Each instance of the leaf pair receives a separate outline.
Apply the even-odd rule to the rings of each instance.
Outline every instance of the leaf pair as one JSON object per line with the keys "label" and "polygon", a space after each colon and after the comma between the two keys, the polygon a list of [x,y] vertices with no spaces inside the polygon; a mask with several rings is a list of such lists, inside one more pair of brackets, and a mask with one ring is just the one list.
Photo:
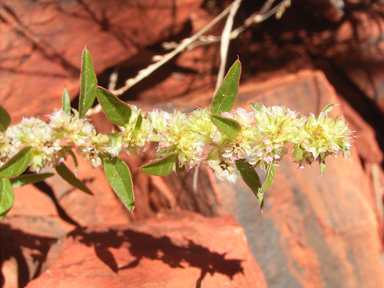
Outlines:
{"label": "leaf pair", "polygon": [[[241,71],[241,64],[238,59],[232,66],[226,76],[222,84],[216,93],[211,105],[211,121],[224,133],[231,139],[234,141],[241,130],[241,126],[238,121],[225,117],[221,116],[221,113],[231,111],[234,105],[238,92],[239,82]],[[268,165],[266,181],[261,185],[260,179],[254,168],[244,159],[238,159],[235,164],[240,174],[244,181],[255,194],[260,204],[260,207],[263,208],[264,202],[264,193],[272,183],[274,176],[275,167],[273,161]],[[261,109],[261,104],[252,103],[251,107],[257,111]]]}
{"label": "leaf pair", "polygon": [[[42,181],[54,175],[53,173],[31,174],[19,175],[26,170],[35,151],[32,147],[28,146],[23,149],[5,163],[0,169],[0,220],[6,214],[13,205],[14,195],[12,187],[19,187],[37,182]],[[65,180],[72,185],[89,194],[92,194],[90,190],[62,163],[61,163],[55,167],[58,174]]]}
{"label": "leaf pair", "polygon": [[[35,152],[33,148],[28,146],[20,151],[0,167],[0,220],[4,217],[6,213],[10,210],[13,204],[14,200],[14,194],[12,186],[17,187],[42,180],[52,175],[42,174],[38,175],[36,174],[24,175],[18,176],[26,170],[30,162],[34,152]],[[6,127],[6,125],[2,127]]]}
{"label": "leaf pair", "polygon": [[236,139],[237,136],[241,130],[241,124],[237,121],[230,118],[224,117],[220,115],[224,112],[230,112],[234,105],[237,97],[239,86],[239,81],[241,73],[241,64],[238,59],[231,67],[228,72],[221,85],[217,91],[211,105],[210,111],[211,115],[210,117],[213,124],[217,127],[232,140]]}
{"label": "leaf pair", "polygon": [[[82,58],[80,80],[80,86],[79,109],[79,118],[83,118],[88,110],[91,108],[95,100],[96,96],[97,77],[96,76],[92,59],[89,51],[85,48],[83,51]],[[62,97],[62,108],[65,113],[69,115],[71,114],[70,99],[67,91],[64,89]]]}
{"label": "leaf pair", "polygon": [[[97,85],[97,78],[94,69],[92,58],[88,50],[84,48],[82,59],[82,65],[80,81],[79,113],[79,117],[83,118],[88,110],[91,108],[97,96],[99,102],[109,120],[116,125],[123,126],[129,122],[132,112],[130,107],[124,102],[119,99],[108,90]],[[64,94],[63,97],[63,109],[68,106],[64,104]],[[68,108],[64,109],[67,113]]]}
{"label": "leaf pair", "polygon": [[[88,50],[84,48],[82,62],[80,98],[79,103],[79,114],[80,118],[84,117],[86,113],[92,106],[96,96],[108,119],[115,124],[121,126],[128,124],[132,113],[131,107],[119,99],[109,91],[97,85],[97,80],[93,65],[92,59]],[[125,205],[131,212],[134,208],[134,198],[132,181],[129,169],[125,162],[117,157],[111,158],[111,155],[104,155],[103,161],[105,173],[108,181],[113,189]],[[64,167],[66,166],[61,166],[57,172],[63,176],[68,177],[67,181],[74,185],[74,181],[79,180],[72,176]],[[139,130],[142,122],[141,114],[137,120],[134,132],[135,134]],[[88,189],[87,193],[91,193]],[[83,189],[87,188],[84,185]]]}
{"label": "leaf pair", "polygon": [[275,173],[275,166],[273,161],[269,163],[267,169],[266,174],[266,178],[263,184],[261,185],[260,179],[257,173],[253,167],[244,159],[240,159],[236,161],[236,166],[242,178],[249,188],[253,191],[259,202],[261,209],[263,208],[264,204],[264,192],[269,188],[273,181]]}

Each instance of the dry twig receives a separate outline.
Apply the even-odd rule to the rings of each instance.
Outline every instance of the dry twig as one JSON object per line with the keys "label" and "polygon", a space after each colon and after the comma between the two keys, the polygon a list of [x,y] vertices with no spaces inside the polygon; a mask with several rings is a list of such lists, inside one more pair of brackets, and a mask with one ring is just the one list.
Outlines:
{"label": "dry twig", "polygon": [[234,20],[234,18],[241,3],[241,0],[236,0],[233,4],[229,14],[224,28],[221,37],[220,55],[221,57],[220,66],[217,79],[216,86],[215,90],[217,90],[220,86],[224,78],[225,70],[226,63],[229,45],[231,38],[230,36]]}
{"label": "dry twig", "polygon": [[[112,89],[112,93],[118,96],[122,94],[134,85],[152,73],[179,53],[187,49],[192,49],[198,46],[205,45],[212,43],[217,42],[222,40],[221,55],[222,59],[221,60],[225,62],[228,46],[230,40],[237,38],[240,33],[254,23],[259,23],[267,19],[278,12],[281,15],[290,4],[292,0],[284,0],[273,8],[271,10],[271,7],[275,0],[267,0],[261,9],[257,12],[253,14],[245,20],[243,25],[228,34],[233,25],[233,18],[237,11],[240,4],[241,0],[236,0],[214,19],[197,33],[191,37],[183,40],[173,51],[165,55],[159,57],[159,61],[140,71],[136,77],[126,80],[125,85],[117,90]],[[203,36],[203,34],[216,24],[228,13],[231,13],[221,36]],[[98,105],[87,112],[86,117],[101,112],[101,107],[99,103]],[[225,63],[221,63],[219,72],[224,71],[221,67],[225,67]],[[222,83],[218,80],[223,78],[220,73],[217,83]],[[174,42],[170,46],[175,47]],[[112,81],[118,81],[113,79],[111,74]],[[198,42],[194,42],[197,40],[201,40]],[[222,48],[226,45],[226,48]]]}

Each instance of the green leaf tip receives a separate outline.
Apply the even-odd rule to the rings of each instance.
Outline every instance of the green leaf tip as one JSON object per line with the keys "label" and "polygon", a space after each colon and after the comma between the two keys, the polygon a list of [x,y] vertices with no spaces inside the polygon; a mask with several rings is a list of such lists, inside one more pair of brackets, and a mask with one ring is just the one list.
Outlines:
{"label": "green leaf tip", "polygon": [[231,111],[233,107],[236,100],[239,88],[239,81],[241,73],[241,64],[239,60],[236,60],[229,70],[222,83],[218,89],[212,102],[210,110],[210,114],[216,114],[221,115],[222,112],[227,112]]}
{"label": "green leaf tip", "polygon": [[11,122],[11,118],[7,111],[0,105],[0,132],[5,132],[6,130],[9,126]]}
{"label": "green leaf tip", "polygon": [[64,112],[68,115],[71,115],[71,111],[70,100],[69,95],[66,89],[63,90],[62,99],[62,108]]}
{"label": "green leaf tip", "polygon": [[108,181],[115,192],[119,197],[127,208],[131,211],[134,211],[135,203],[133,189],[133,185],[130,171],[128,165],[124,161],[117,157],[112,158],[108,155],[104,155],[104,171],[106,175]]}
{"label": "green leaf tip", "polygon": [[275,176],[275,164],[273,161],[267,164],[266,178],[263,184],[259,190],[256,196],[260,205],[261,212],[264,206],[264,192],[269,188],[272,183]]}
{"label": "green leaf tip", "polygon": [[78,163],[77,158],[73,151],[72,150],[68,150],[68,151],[72,158],[74,162],[75,168],[75,176],[77,175],[78,171]]}
{"label": "green leaf tip", "polygon": [[211,115],[210,117],[213,124],[220,129],[223,133],[227,135],[230,139],[235,140],[237,136],[241,130],[241,125],[238,121],[225,117],[218,115]]}
{"label": "green leaf tip", "polygon": [[139,115],[136,121],[135,127],[134,128],[133,135],[136,135],[140,129],[142,124],[143,118],[141,115]]}
{"label": "green leaf tip", "polygon": [[42,181],[54,175],[53,173],[45,173],[37,174],[33,173],[35,174],[30,174],[20,175],[14,178],[10,179],[11,183],[13,187],[20,187],[25,185],[34,183]]}
{"label": "green leaf tip", "polygon": [[304,153],[304,149],[301,147],[300,143],[296,143],[294,146],[293,150],[293,154],[292,154],[296,161],[300,161],[301,160]]}
{"label": "green leaf tip", "polygon": [[319,163],[320,167],[320,175],[323,175],[325,171],[325,161],[324,160]]}
{"label": "green leaf tip", "polygon": [[266,174],[266,178],[262,186],[259,191],[261,193],[263,193],[269,188],[273,181],[275,176],[275,164],[273,161],[269,163],[268,162]]}
{"label": "green leaf tip", "polygon": [[79,118],[83,118],[88,110],[91,108],[94,102],[96,95],[97,78],[95,73],[92,59],[89,52],[86,48],[83,50],[82,61],[82,65],[80,79],[80,86],[79,109]]}
{"label": "green leaf tip", "polygon": [[322,114],[323,113],[328,116],[328,115],[333,109],[335,105],[333,104],[329,104],[322,110]]}
{"label": "green leaf tip", "polygon": [[122,101],[118,98],[111,92],[104,88],[97,86],[96,90],[96,94],[98,99],[106,115],[111,122],[117,125],[122,126],[128,123],[131,116],[132,111],[129,105]]}
{"label": "green leaf tip", "polygon": [[32,157],[35,150],[31,147],[27,146],[16,154],[16,155],[9,159],[4,165],[0,167],[0,178],[11,178],[19,175],[25,171],[30,163]]}
{"label": "green leaf tip", "polygon": [[264,193],[259,193],[255,196],[257,196],[257,199],[259,203],[261,211],[262,211],[262,210],[264,206]]}
{"label": "green leaf tip", "polygon": [[147,174],[158,176],[165,176],[171,173],[176,162],[177,155],[177,151],[172,153],[158,160],[153,161],[150,163],[141,167],[140,170]]}
{"label": "green leaf tip", "polygon": [[252,109],[256,112],[260,112],[262,109],[262,105],[258,103],[251,102],[249,105],[250,105]]}

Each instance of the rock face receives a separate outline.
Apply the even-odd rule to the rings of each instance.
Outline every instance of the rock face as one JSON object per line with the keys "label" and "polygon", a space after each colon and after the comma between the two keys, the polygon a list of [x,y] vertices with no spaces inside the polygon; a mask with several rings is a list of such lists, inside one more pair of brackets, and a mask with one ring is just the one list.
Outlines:
{"label": "rock face", "polygon": [[384,111],[384,92],[382,83],[384,79],[384,70],[381,64],[384,60],[383,54],[384,48],[384,43],[381,37],[381,32],[384,27],[384,21],[382,17],[376,17],[382,13],[383,7],[373,5],[366,10],[359,11],[348,17],[341,23],[330,39],[326,35],[324,41],[333,43],[324,51],[327,56],[331,58],[336,66],[367,96],[373,100],[383,113]]}
{"label": "rock face", "polygon": [[[260,213],[256,199],[243,183],[231,187],[226,183],[218,183],[217,189],[228,205],[224,212],[232,211],[239,222],[245,229],[250,245],[255,257],[264,273],[269,287],[384,287],[384,274],[380,257],[382,246],[379,236],[379,229],[369,183],[370,179],[366,176],[358,158],[359,146],[352,153],[352,161],[344,159],[327,159],[325,174],[320,177],[317,165],[300,170],[286,158],[276,170],[276,177],[266,196],[264,214]],[[258,86],[254,85],[244,86],[238,100],[243,104],[253,101],[262,102],[266,105],[285,105],[297,111],[318,113],[328,103],[338,103],[337,96],[321,72],[303,71],[302,72],[266,82]],[[376,145],[371,151],[379,161],[383,158],[381,152]],[[362,140],[374,142],[373,134],[370,139]],[[338,111],[332,111],[334,117]]]}
{"label": "rock face", "polygon": [[[60,105],[62,90],[65,86],[72,98],[78,93],[81,53],[85,46],[92,52],[96,73],[99,73],[135,55],[140,49],[164,40],[181,31],[192,10],[200,6],[202,1],[197,0],[131,1],[106,0],[98,1],[52,1],[48,3],[45,1],[7,0],[2,2],[2,20],[0,24],[1,38],[0,53],[2,57],[0,76],[0,102],[12,116],[14,123],[20,122],[22,116],[44,116]],[[30,102],[25,106],[25,98]]]}
{"label": "rock face", "polygon": [[[380,258],[382,246],[379,235],[378,216],[376,212],[377,199],[373,193],[370,173],[365,172],[360,163],[359,157],[367,162],[382,160],[382,153],[375,142],[374,133],[364,121],[356,116],[352,108],[344,104],[332,110],[333,116],[343,112],[362,142],[352,152],[352,161],[345,159],[328,159],[325,175],[320,177],[317,165],[300,171],[287,157],[276,170],[276,177],[266,196],[264,214],[260,213],[255,197],[240,179],[236,186],[215,181],[209,171],[202,170],[199,175],[198,192],[190,190],[192,173],[155,179],[137,171],[133,173],[136,197],[142,202],[137,207],[134,216],[140,219],[148,217],[156,210],[179,207],[190,210],[195,210],[211,215],[220,215],[232,213],[244,229],[252,252],[265,276],[268,287],[383,287],[384,274]],[[81,259],[71,259],[72,255],[78,255],[84,250],[89,259],[84,270],[93,269],[106,281],[115,281],[109,285],[120,285],[121,275],[132,281],[139,281],[125,274],[129,269],[117,269],[117,279],[113,271],[119,266],[124,267],[136,262],[138,256],[120,243],[127,241],[139,242],[133,235],[123,231],[128,229],[97,227],[73,232],[74,240],[66,239],[62,247],[58,245],[50,250],[53,256],[48,257],[44,268],[50,270],[29,285],[61,287],[57,279],[67,278],[74,273],[73,263],[81,263]],[[246,108],[251,101],[262,102],[266,105],[285,105],[296,111],[319,113],[327,103],[340,103],[334,90],[320,71],[302,71],[298,73],[274,78],[265,82],[250,82],[242,84],[237,106]],[[99,221],[108,223],[108,211],[122,208],[118,202],[109,207],[106,202],[92,203],[104,194],[88,201],[89,196],[73,193],[61,198],[67,187],[59,185],[54,191],[64,209],[68,209],[70,215],[83,225],[92,226]],[[143,256],[134,269],[141,269],[141,264],[156,268],[144,268],[133,275],[142,275],[141,282],[149,271],[148,277],[155,277],[161,281],[165,280],[154,272],[168,267],[160,256],[152,256],[152,262]],[[174,107],[179,107],[186,111],[209,103],[211,95],[195,95],[173,101]],[[95,171],[91,172],[86,171],[80,176],[93,191],[106,186],[104,176]],[[202,270],[190,264],[193,276],[182,274],[184,278],[196,285]],[[151,159],[147,156],[128,157],[129,166],[137,167]],[[208,281],[210,275],[207,271],[202,283],[212,287],[219,284]],[[79,274],[77,281],[91,281],[86,274]],[[84,197],[84,212],[77,203],[78,197]],[[202,241],[193,243],[206,247],[212,252],[211,247]],[[184,218],[182,226],[188,226],[189,218]],[[62,229],[61,236],[75,226]],[[100,240],[89,240],[88,234],[93,235]],[[177,266],[174,261],[166,257],[166,262]],[[100,214],[95,214],[97,205],[101,205]],[[153,239],[139,234],[151,244]],[[177,242],[183,247],[189,247],[187,242]],[[150,287],[155,284],[145,282],[142,287]],[[139,249],[146,250],[150,245],[143,244]],[[166,108],[166,103],[158,103],[157,107]],[[175,280],[176,285],[163,287],[178,287],[180,280]],[[95,249],[93,242],[100,243],[99,249]],[[85,214],[85,207],[94,213]],[[94,285],[87,282],[78,282],[82,285]],[[10,215],[23,210],[16,208]],[[139,105],[146,110],[153,107]],[[223,279],[228,276],[215,273]],[[197,261],[188,258],[186,263]],[[185,273],[185,268],[175,268]],[[6,267],[13,267],[9,260]],[[53,210],[46,215],[58,213]],[[184,249],[175,249],[183,254]],[[88,178],[95,173],[95,179]],[[238,285],[233,287],[254,287]],[[82,171],[85,163],[80,163]],[[148,255],[158,255],[152,251]],[[50,184],[56,187],[58,182]],[[167,271],[165,275],[174,275]],[[56,240],[61,235],[54,235]],[[220,255],[226,251],[221,250]]]}
{"label": "rock face", "polygon": [[61,246],[58,257],[47,271],[27,285],[28,288],[43,287],[141,287],[145,288],[154,287],[253,287],[258,288],[267,287],[262,272],[251,255],[247,243],[243,230],[234,220],[232,216],[225,216],[217,218],[206,218],[194,213],[184,211],[159,213],[155,217],[143,222],[137,222],[122,226],[96,226],[85,229],[79,228],[70,233]]}
{"label": "rock face", "polygon": [[[344,101],[338,97],[322,72],[305,70],[297,73],[274,77],[267,81],[251,81],[241,84],[236,106],[249,109],[248,102],[261,102],[267,105],[283,105],[307,115],[311,112],[317,115],[328,103],[342,103],[331,112],[332,117],[343,114],[351,128],[359,137],[353,145],[356,149],[352,150],[352,161],[347,159],[327,159],[325,174],[321,177],[317,165],[300,170],[287,156],[276,170],[276,178],[266,194],[264,214],[260,212],[258,204],[253,194],[239,178],[237,185],[232,185],[211,179],[210,185],[199,181],[198,191],[203,190],[203,185],[215,209],[211,211],[218,214],[232,213],[245,230],[252,251],[266,278],[268,287],[382,287],[384,277],[383,266],[380,259],[382,247],[381,238],[382,229],[378,221],[381,217],[376,206],[382,207],[380,194],[376,199],[371,176],[362,168],[361,159],[365,163],[381,163],[383,155],[376,141],[373,129]],[[210,95],[197,95],[177,99],[171,104],[187,112],[199,106],[209,105]],[[209,171],[202,170],[199,177],[212,177]],[[163,178],[169,187],[175,184],[169,178]],[[160,108],[168,109],[164,103]]]}
{"label": "rock face", "polygon": [[[1,287],[23,287],[43,271],[46,271],[27,287],[98,287],[102,286],[127,287],[264,287],[280,288],[308,287],[384,287],[384,275],[381,261],[383,232],[383,153],[382,116],[383,102],[380,29],[383,25],[381,18],[375,23],[363,13],[350,13],[370,31],[357,30],[359,43],[354,44],[352,22],[340,25],[336,33],[317,35],[329,45],[316,54],[326,56],[332,65],[321,66],[328,78],[321,72],[301,69],[312,69],[316,66],[300,48],[294,47],[285,67],[280,71],[272,71],[280,58],[265,58],[258,67],[264,71],[255,78],[252,64],[245,68],[236,107],[249,108],[248,102],[262,102],[266,105],[283,105],[300,112],[317,114],[329,103],[342,104],[333,110],[331,116],[343,114],[352,129],[359,137],[353,145],[352,160],[327,158],[326,174],[320,177],[317,165],[299,171],[287,156],[276,170],[276,179],[266,194],[264,214],[260,212],[256,198],[240,179],[236,186],[216,181],[210,171],[201,166],[196,190],[192,189],[193,173],[155,177],[143,174],[137,168],[152,159],[152,152],[124,158],[131,168],[136,198],[136,208],[133,214],[127,212],[108,185],[101,169],[94,170],[80,159],[79,177],[96,195],[91,197],[69,186],[57,177],[48,178],[45,185],[28,186],[17,189],[14,207],[1,223]],[[81,52],[85,45],[91,50],[97,74],[129,58],[129,62],[146,62],[133,56],[155,53],[141,50],[146,46],[165,40],[182,30],[191,12],[203,2],[198,0],[156,1],[87,1],[16,1],[6,0],[2,2],[0,51],[2,56],[0,76],[0,104],[9,111],[15,124],[23,116],[42,116],[60,106],[60,95],[64,84],[73,99],[77,92]],[[159,108],[170,111],[175,107],[185,112],[211,105],[214,82],[208,71],[217,64],[218,46],[206,45],[184,53],[174,61],[179,70],[165,66],[142,82],[135,104],[145,110]],[[193,34],[215,16],[201,9],[190,17]],[[206,216],[233,214],[244,230],[251,249],[246,246],[243,231],[230,216],[209,219],[187,212],[161,212],[167,209],[196,211]],[[100,132],[109,133],[112,128],[101,113],[91,117]],[[261,57],[258,45],[252,44],[244,53],[254,54],[250,62],[258,62]],[[278,48],[265,34],[265,41],[272,55]],[[155,77],[163,79],[158,85],[150,85]],[[328,81],[349,101],[340,98]],[[249,30],[238,36],[251,39]],[[250,255],[250,249],[258,263]],[[171,98],[187,93],[177,99]]]}
{"label": "rock face", "polygon": [[[7,287],[24,287],[28,282],[39,274],[43,265],[46,265],[46,255],[52,244],[78,226],[87,226],[92,224],[101,223],[105,225],[116,225],[129,223],[131,216],[109,186],[101,169],[92,169],[90,163],[86,163],[79,158],[79,170],[78,177],[93,191],[94,197],[77,190],[56,175],[46,180],[46,184],[42,183],[15,188],[15,201],[11,210],[1,222],[1,257],[2,269],[5,279],[5,284],[9,284],[12,278],[16,279],[16,286],[3,286]],[[72,168],[71,161],[67,161],[67,165]],[[12,261],[16,262],[10,269]]]}

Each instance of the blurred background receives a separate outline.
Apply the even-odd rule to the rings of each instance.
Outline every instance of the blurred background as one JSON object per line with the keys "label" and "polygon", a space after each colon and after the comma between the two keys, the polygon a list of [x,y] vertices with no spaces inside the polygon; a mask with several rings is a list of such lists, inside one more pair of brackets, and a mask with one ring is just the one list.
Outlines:
{"label": "blurred background", "polygon": [[[194,169],[187,174],[172,175],[163,178],[141,174],[137,169],[155,156],[150,148],[147,153],[134,156],[121,155],[132,171],[137,208],[132,215],[122,205],[109,187],[101,169],[92,170],[89,164],[81,161],[78,175],[96,195],[90,199],[55,176],[45,182],[16,189],[15,205],[1,223],[1,284],[3,287],[24,287],[59,260],[69,232],[80,227],[145,223],[160,213],[189,211],[179,221],[191,220],[198,232],[204,221],[192,221],[197,213],[210,218],[230,214],[244,230],[250,251],[261,270],[256,284],[246,267],[241,274],[231,277],[219,269],[200,267],[202,280],[191,286],[141,286],[138,284],[132,287],[384,287],[384,270],[383,270],[383,193],[384,193],[384,0],[243,0],[234,16],[225,72],[238,56],[242,64],[240,91],[236,105],[250,111],[249,102],[261,102],[266,105],[284,105],[307,116],[311,112],[316,115],[329,103],[341,104],[332,111],[331,116],[343,115],[357,138],[353,144],[351,159],[328,159],[325,174],[321,178],[318,165],[299,170],[288,155],[277,169],[274,183],[266,194],[264,213],[261,213],[256,198],[240,179],[236,185],[217,182],[211,172],[204,167],[199,168],[197,189],[193,188]],[[47,121],[46,115],[60,107],[62,88],[68,89],[73,107],[77,107],[81,55],[85,45],[91,54],[100,85],[114,91],[126,87],[125,81],[162,58],[200,31],[234,3],[224,0],[3,0],[0,7],[0,103],[11,114],[13,125],[24,117],[38,117]],[[173,107],[188,113],[197,107],[209,107],[214,92],[220,64],[220,38],[228,18],[228,13],[199,38],[148,76],[120,94],[121,99],[146,110],[157,108],[172,111]],[[204,286],[205,272],[227,275],[231,281],[237,277],[248,278],[236,286]],[[113,127],[102,112],[90,116],[99,133],[110,133]],[[214,236],[200,239],[202,247],[219,244],[209,244]],[[96,255],[106,264],[110,251]],[[37,287],[55,287],[44,282],[33,282]]]}

